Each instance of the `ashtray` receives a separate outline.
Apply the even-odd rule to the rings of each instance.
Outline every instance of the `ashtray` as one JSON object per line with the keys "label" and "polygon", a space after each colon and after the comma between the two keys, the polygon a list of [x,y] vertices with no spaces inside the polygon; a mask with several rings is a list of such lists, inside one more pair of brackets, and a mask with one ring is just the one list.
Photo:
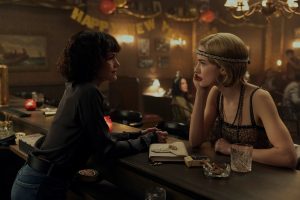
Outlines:
{"label": "ashtray", "polygon": [[204,175],[208,177],[219,178],[225,178],[229,176],[230,174],[231,169],[229,164],[227,163],[222,163],[210,162],[206,162],[203,166]]}

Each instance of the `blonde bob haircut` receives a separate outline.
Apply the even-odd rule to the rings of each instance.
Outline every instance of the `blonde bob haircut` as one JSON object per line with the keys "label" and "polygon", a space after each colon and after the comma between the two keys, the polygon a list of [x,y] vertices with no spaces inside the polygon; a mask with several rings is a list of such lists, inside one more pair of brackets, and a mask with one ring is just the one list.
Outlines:
{"label": "blonde bob haircut", "polygon": [[[246,82],[244,78],[247,68],[247,64],[250,63],[248,59],[249,55],[248,50],[246,46],[242,40],[237,36],[230,33],[216,33],[218,34],[213,34],[201,39],[199,45],[203,47],[206,54],[209,62],[216,65],[221,68],[224,68],[226,74],[222,76],[217,81],[225,87],[229,87],[239,81],[243,83]],[[248,61],[244,62],[240,62],[237,60],[248,60]]]}

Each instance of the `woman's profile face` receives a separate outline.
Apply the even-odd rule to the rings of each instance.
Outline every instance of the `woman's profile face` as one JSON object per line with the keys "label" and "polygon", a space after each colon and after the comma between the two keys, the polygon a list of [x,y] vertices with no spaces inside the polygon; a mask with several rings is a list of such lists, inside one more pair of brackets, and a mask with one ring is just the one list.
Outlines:
{"label": "woman's profile face", "polygon": [[117,71],[120,65],[120,64],[117,58],[117,53],[113,52],[111,52],[107,54],[106,61],[105,60],[103,66],[99,69],[97,78],[99,82],[108,81],[113,81],[117,80]]}
{"label": "woman's profile face", "polygon": [[[216,83],[217,78],[219,75],[219,69],[217,66],[217,65],[210,63],[207,57],[197,54],[197,63],[194,69],[195,76],[194,79],[195,80],[199,81],[200,86],[203,87],[207,87],[212,85]],[[199,50],[205,51],[205,49],[204,48],[200,46]]]}
{"label": "woman's profile face", "polygon": [[187,80],[184,78],[182,78],[180,82],[180,90],[185,93],[189,92],[188,91],[188,87]]}

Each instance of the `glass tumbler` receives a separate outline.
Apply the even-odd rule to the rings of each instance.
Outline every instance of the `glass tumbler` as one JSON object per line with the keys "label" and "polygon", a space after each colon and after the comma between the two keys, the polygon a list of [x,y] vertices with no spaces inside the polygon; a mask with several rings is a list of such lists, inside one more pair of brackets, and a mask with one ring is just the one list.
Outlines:
{"label": "glass tumbler", "polygon": [[231,147],[231,170],[235,171],[236,172],[250,172],[252,169],[252,155],[253,147],[252,145],[244,144],[232,144]]}

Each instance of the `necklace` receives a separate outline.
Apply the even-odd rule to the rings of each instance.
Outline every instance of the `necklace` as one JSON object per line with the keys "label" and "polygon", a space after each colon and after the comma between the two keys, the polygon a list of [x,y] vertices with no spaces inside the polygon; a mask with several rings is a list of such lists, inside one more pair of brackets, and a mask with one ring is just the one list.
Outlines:
{"label": "necklace", "polygon": [[[238,143],[239,141],[239,135],[240,127],[242,120],[243,101],[244,100],[245,86],[244,84],[243,84],[241,84],[240,92],[239,96],[239,100],[237,109],[234,120],[233,120],[232,124],[234,125],[238,119],[237,126],[237,130],[236,135]],[[224,121],[225,117],[223,102],[223,95],[221,95],[220,108],[221,113],[220,113],[223,120],[221,121]]]}

